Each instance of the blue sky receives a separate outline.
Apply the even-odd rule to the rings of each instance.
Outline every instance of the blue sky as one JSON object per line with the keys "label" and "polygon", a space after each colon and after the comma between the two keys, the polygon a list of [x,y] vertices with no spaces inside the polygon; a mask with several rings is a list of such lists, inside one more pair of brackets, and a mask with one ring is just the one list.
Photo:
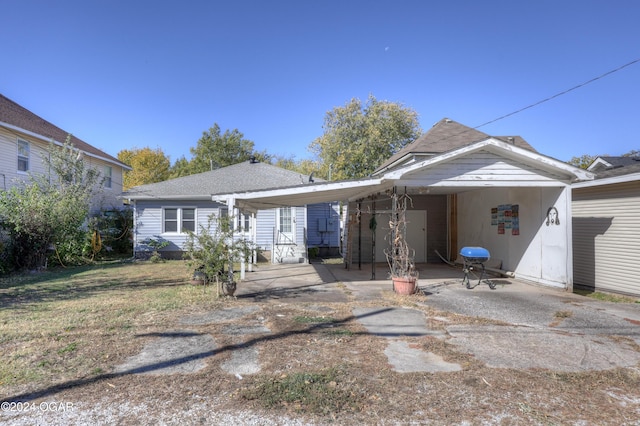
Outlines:
{"label": "blue sky", "polygon": [[[417,111],[424,131],[445,116],[472,128],[556,94],[640,58],[640,2],[611,0],[461,1],[348,1],[269,1],[57,0],[3,0],[0,10],[0,37],[3,53],[0,69],[0,92],[40,116],[114,156],[121,150],[142,147],[160,148],[174,161],[182,156],[190,158],[189,148],[216,122],[223,129],[237,129],[255,143],[255,148],[273,154],[309,158],[308,144],[321,135],[326,112],[355,98],[366,99],[370,93],[380,100],[398,102]],[[565,95],[478,129],[493,135],[521,135],[540,152],[564,161],[581,154],[619,155],[640,147],[640,63],[636,63]]]}

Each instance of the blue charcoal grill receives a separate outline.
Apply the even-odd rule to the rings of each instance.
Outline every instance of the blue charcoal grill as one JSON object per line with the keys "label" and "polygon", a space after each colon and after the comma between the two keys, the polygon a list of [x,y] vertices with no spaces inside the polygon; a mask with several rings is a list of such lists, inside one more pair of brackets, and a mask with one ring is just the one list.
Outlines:
{"label": "blue charcoal grill", "polygon": [[[460,255],[463,259],[463,269],[464,275],[462,283],[466,288],[470,289],[480,284],[484,280],[485,283],[489,285],[490,289],[495,289],[496,287],[495,283],[490,280],[486,277],[486,273],[484,263],[490,259],[490,254],[487,249],[480,247],[463,247],[460,251]],[[474,279],[478,277],[478,281],[476,285],[472,287],[470,280],[470,275],[473,275]],[[481,271],[479,275],[473,271],[477,268]]]}

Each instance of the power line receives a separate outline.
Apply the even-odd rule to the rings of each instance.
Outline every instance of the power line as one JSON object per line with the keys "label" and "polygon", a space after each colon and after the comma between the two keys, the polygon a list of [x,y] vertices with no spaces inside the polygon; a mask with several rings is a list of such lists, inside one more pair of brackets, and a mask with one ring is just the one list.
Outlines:
{"label": "power line", "polygon": [[607,72],[601,75],[584,82],[554,95],[507,114],[491,120],[473,128],[474,130],[514,115],[549,101],[566,94],[570,92],[583,87],[607,76],[617,72],[625,68],[640,62],[640,58],[632,61]]}

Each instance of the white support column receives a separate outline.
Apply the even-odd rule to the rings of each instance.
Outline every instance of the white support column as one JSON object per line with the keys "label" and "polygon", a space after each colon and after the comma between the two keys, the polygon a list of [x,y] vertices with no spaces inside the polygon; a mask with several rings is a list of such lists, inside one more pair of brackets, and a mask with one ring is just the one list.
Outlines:
{"label": "white support column", "polygon": [[[232,216],[232,221],[231,225],[232,231],[232,237],[231,235],[232,240],[235,240],[235,232],[238,228],[239,220],[239,209],[235,206],[235,197],[229,197],[227,200],[227,206],[230,216]],[[240,262],[240,280],[246,279],[245,278],[246,267],[245,263],[244,256],[242,256]]]}
{"label": "white support column", "polygon": [[257,263],[257,226],[256,213],[250,212],[250,230],[251,240],[253,247],[249,264],[249,272],[253,272],[253,265]]}

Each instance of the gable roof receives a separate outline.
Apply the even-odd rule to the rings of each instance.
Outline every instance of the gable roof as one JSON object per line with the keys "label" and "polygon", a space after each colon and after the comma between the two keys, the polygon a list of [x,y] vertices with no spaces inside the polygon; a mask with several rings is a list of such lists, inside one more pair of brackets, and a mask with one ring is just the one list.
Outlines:
{"label": "gable roof", "polygon": [[[226,193],[262,190],[309,184],[309,175],[305,175],[265,163],[247,161],[237,164],[210,171],[177,178],[161,182],[134,187],[122,193],[124,198],[134,200],[148,199],[171,200],[211,200],[212,195]],[[320,183],[320,179],[315,179]]]}
{"label": "gable roof", "polygon": [[609,170],[615,168],[625,167],[640,164],[640,157],[634,156],[599,156],[591,163],[587,169],[599,173],[605,170]]}
{"label": "gable roof", "polygon": [[[233,198],[236,206],[249,211],[283,205],[295,206],[340,200],[352,201],[365,198],[370,195],[384,192],[396,186],[402,186],[409,192],[440,194],[454,193],[473,189],[493,187],[534,186],[544,187],[565,185],[573,181],[593,179],[593,174],[587,171],[528,149],[521,148],[497,138],[490,137],[469,145],[466,145],[451,151],[425,158],[411,164],[406,164],[375,177],[368,177],[360,179],[319,183],[309,185],[252,191],[230,191],[226,194],[219,193],[211,198],[221,201]],[[491,169],[463,170],[455,165],[456,160],[476,154],[485,156],[486,152],[505,159],[505,164],[512,164],[525,170],[521,177],[508,173],[496,177]],[[443,179],[442,175],[430,176],[436,167],[450,165],[451,179]],[[432,177],[438,181],[428,181]]]}
{"label": "gable roof", "polygon": [[[43,140],[49,142],[53,141],[60,144],[65,142],[69,133],[63,130],[42,118],[1,94],[0,95],[0,126],[25,133]],[[126,169],[131,168],[116,158],[72,135],[71,142],[75,148],[89,155],[118,165]]]}
{"label": "gable roof", "polygon": [[[408,145],[391,157],[374,172],[374,175],[379,174],[390,168],[406,161],[415,155],[426,156],[430,156],[439,154],[450,151],[490,138],[491,136],[483,132],[466,126],[447,118],[444,118],[432,126],[432,128],[413,142]],[[535,152],[535,149],[530,145],[520,136],[495,136],[495,138],[514,145],[515,146]]]}

